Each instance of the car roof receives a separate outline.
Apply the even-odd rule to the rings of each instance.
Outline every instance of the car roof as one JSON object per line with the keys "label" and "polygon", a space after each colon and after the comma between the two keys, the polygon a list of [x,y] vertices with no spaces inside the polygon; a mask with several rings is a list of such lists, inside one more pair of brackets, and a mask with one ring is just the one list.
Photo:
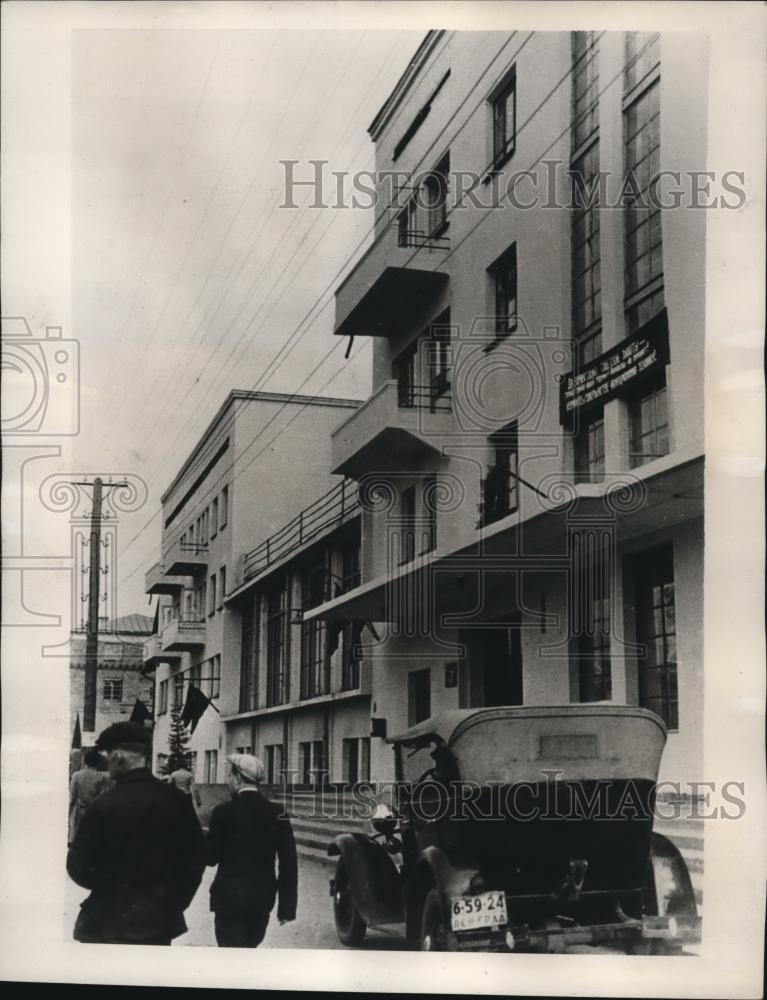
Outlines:
{"label": "car roof", "polygon": [[388,743],[408,743],[433,735],[448,744],[470,723],[502,718],[567,717],[577,716],[581,717],[640,716],[654,720],[666,731],[662,720],[654,712],[634,706],[617,705],[610,702],[557,706],[509,706],[450,710],[427,719],[388,739]]}

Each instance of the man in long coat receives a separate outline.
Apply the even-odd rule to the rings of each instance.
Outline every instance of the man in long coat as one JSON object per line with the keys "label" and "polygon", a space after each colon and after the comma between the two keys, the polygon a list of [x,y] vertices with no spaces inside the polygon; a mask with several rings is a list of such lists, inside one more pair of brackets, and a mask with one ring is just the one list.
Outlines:
{"label": "man in long coat", "polygon": [[67,871],[77,884],[92,891],[82,905],[73,936],[80,942],[168,945],[187,930],[183,915],[200,883],[204,867],[202,831],[189,796],[154,777],[148,767],[151,745],[148,730],[135,722],[119,722],[105,729],[95,746],[106,753],[111,777],[115,780],[115,787],[96,799],[83,818],[68,854]]}
{"label": "man in long coat", "polygon": [[84,767],[73,774],[70,783],[69,814],[69,829],[68,844],[72,843],[83,816],[92,803],[102,794],[113,786],[108,774],[101,770],[102,758],[98,750],[88,749],[84,756]]}
{"label": "man in long coat", "polygon": [[[231,801],[218,805],[211,815],[206,850],[207,864],[219,866],[210,891],[210,907],[213,912],[217,944],[223,947],[257,947],[263,940],[274,904],[278,900],[277,916],[281,924],[295,919],[297,900],[297,864],[296,849],[290,821],[282,815],[279,807],[265,798],[258,789],[264,774],[263,764],[258,758],[247,754],[234,754],[227,758],[231,768],[229,784],[233,797]],[[275,876],[275,859],[279,867],[279,875]]]}

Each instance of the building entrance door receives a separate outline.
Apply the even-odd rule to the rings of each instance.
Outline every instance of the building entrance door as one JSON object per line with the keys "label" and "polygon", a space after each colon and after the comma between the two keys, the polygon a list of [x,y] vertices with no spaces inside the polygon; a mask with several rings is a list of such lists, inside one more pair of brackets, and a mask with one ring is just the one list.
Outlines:
{"label": "building entrance door", "polygon": [[467,629],[462,631],[461,640],[466,650],[466,661],[463,665],[466,681],[461,697],[464,707],[485,707],[507,705],[522,705],[523,699],[521,634],[519,628],[498,628]]}

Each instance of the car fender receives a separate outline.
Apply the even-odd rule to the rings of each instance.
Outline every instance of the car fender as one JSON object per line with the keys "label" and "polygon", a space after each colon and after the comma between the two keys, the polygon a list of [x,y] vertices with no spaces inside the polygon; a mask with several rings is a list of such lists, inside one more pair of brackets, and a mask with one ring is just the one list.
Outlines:
{"label": "car fender", "polygon": [[697,917],[697,910],[694,891],[688,868],[678,848],[667,837],[653,832],[648,863],[648,870],[645,887],[644,911],[658,916]]}
{"label": "car fender", "polygon": [[391,856],[380,843],[361,833],[350,833],[338,836],[328,847],[328,855],[341,857],[348,873],[355,906],[364,920],[371,925],[404,922],[401,879],[399,872]]}
{"label": "car fender", "polygon": [[409,881],[407,905],[407,936],[409,941],[416,942],[420,934],[422,905],[430,889],[435,888],[439,891],[445,911],[449,915],[452,896],[467,894],[470,880],[479,870],[475,864],[462,864],[456,865],[450,862],[444,852],[438,847],[430,846],[423,851],[420,857],[413,876]]}

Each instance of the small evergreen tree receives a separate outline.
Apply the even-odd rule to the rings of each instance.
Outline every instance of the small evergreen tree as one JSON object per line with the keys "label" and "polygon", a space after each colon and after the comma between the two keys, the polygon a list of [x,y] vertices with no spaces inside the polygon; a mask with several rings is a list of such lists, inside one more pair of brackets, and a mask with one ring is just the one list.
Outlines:
{"label": "small evergreen tree", "polygon": [[181,705],[174,705],[171,710],[171,724],[169,736],[169,755],[163,767],[163,774],[168,775],[180,768],[189,769],[189,753],[187,749],[189,734],[181,718],[183,709]]}

